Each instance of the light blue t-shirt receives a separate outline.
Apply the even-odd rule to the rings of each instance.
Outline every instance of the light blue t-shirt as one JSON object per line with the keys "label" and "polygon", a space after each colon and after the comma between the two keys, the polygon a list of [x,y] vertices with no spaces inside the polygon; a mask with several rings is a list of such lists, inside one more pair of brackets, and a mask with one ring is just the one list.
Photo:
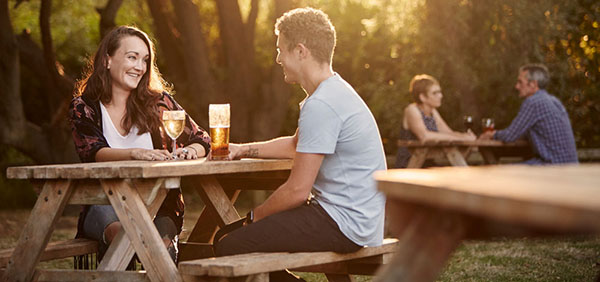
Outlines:
{"label": "light blue t-shirt", "polygon": [[368,107],[354,89],[336,73],[321,83],[313,94],[304,100],[301,106],[298,127],[298,140],[296,152],[324,154],[324,158],[313,187],[312,193],[317,202],[322,206],[338,225],[343,234],[358,245],[365,246],[377,246],[382,244],[383,236],[385,197],[376,187],[376,183],[372,175],[376,170],[386,170],[385,157],[377,124]]}

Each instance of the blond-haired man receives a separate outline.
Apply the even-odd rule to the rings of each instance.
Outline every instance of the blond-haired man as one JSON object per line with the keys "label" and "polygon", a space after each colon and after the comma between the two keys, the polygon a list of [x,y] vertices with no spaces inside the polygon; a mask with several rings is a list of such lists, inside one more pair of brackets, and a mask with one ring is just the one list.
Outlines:
{"label": "blond-haired man", "polygon": [[[327,15],[318,9],[302,8],[289,11],[277,20],[275,27],[278,54],[276,62],[282,66],[286,83],[299,83],[308,95],[300,104],[300,114],[297,131],[293,136],[283,137],[264,142],[245,144],[232,144],[230,158],[250,157],[269,158],[294,158],[294,164],[288,180],[282,185],[262,204],[255,208],[248,214],[245,226],[232,232],[216,243],[215,249],[218,256],[255,252],[277,252],[322,251],[353,252],[365,246],[376,246],[382,244],[383,234],[385,198],[377,189],[372,175],[373,171],[386,169],[384,152],[376,122],[368,107],[352,87],[332,70],[332,60],[336,37],[335,30]],[[284,281],[284,277],[272,277],[272,281]]]}

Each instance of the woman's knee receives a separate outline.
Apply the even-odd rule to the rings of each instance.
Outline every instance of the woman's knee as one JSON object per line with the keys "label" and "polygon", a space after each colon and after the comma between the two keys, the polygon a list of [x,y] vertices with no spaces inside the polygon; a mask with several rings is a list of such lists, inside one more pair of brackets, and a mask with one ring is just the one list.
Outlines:
{"label": "woman's knee", "polygon": [[119,232],[122,226],[120,222],[116,221],[118,222],[113,222],[106,226],[106,227],[103,234],[104,242],[108,244],[113,241]]}

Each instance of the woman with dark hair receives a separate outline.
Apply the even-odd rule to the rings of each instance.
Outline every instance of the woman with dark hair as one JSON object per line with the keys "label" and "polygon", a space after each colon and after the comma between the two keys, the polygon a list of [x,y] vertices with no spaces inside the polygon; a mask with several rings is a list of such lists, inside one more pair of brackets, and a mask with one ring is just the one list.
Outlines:
{"label": "woman with dark hair", "polygon": [[[169,90],[156,67],[153,44],[144,32],[134,27],[122,26],[113,30],[103,38],[92,60],[90,60],[87,73],[78,84],[74,98],[70,104],[69,117],[76,149],[82,162],[114,161],[123,160],[168,160],[172,158],[168,151],[172,151],[170,139],[163,130],[161,120],[162,112],[166,110],[184,110],[166,91]],[[101,255],[122,227],[113,208],[108,205],[93,205],[85,207],[80,217],[78,227],[78,236],[99,240]],[[184,203],[180,189],[171,189],[153,221],[156,226],[173,259],[176,260],[176,245],[183,221]],[[206,131],[201,128],[186,114],[184,131],[177,140],[178,148],[175,152],[179,158],[192,159],[206,156],[210,149],[210,138]]]}
{"label": "woman with dark hair", "polygon": [[[439,82],[430,75],[423,74],[414,76],[409,85],[409,91],[414,101],[404,109],[404,115],[399,139],[406,140],[419,140],[423,141],[432,140],[475,140],[476,136],[470,130],[465,133],[453,131],[446,123],[437,110],[441,105],[443,96]],[[411,154],[406,148],[402,147],[398,149],[396,163],[396,167],[401,168],[407,167]]]}

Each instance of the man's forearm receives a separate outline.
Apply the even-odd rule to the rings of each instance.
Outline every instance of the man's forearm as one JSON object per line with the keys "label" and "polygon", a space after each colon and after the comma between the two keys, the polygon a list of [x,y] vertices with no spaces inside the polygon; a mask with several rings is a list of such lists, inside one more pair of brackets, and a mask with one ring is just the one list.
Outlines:
{"label": "man's forearm", "polygon": [[296,141],[294,136],[290,136],[286,137],[282,137],[267,141],[263,142],[248,143],[243,145],[243,153],[244,157],[253,158],[293,158],[295,153],[296,145]]}

